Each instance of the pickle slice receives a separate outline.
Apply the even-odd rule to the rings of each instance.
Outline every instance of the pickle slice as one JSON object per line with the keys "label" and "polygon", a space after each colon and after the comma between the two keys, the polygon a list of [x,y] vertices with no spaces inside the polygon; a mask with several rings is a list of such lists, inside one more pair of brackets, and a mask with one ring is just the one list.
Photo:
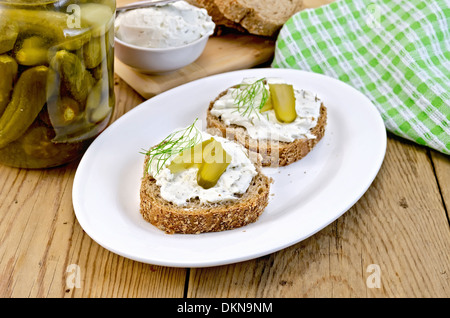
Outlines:
{"label": "pickle slice", "polygon": [[54,158],[58,156],[59,150],[51,141],[52,131],[47,127],[33,124],[26,132],[23,136],[18,139],[23,147],[23,151],[30,157],[35,158],[47,159]]}
{"label": "pickle slice", "polygon": [[286,84],[269,84],[269,88],[275,114],[277,119],[281,122],[288,123],[292,122],[296,119],[297,115],[295,107],[295,95],[294,90],[292,85]]}
{"label": "pickle slice", "polygon": [[223,148],[220,142],[214,140],[205,147],[203,157],[203,162],[199,169],[197,176],[197,184],[205,189],[207,189],[214,187],[231,162],[231,157]]}
{"label": "pickle slice", "polygon": [[196,145],[195,146],[185,150],[180,154],[174,158],[168,167],[172,174],[178,173],[182,171],[196,166],[200,167],[203,161],[203,152],[206,146],[214,140],[212,137],[211,139],[203,141],[203,142]]}
{"label": "pickle slice", "polygon": [[208,189],[216,185],[218,181],[231,162],[231,157],[223,148],[220,142],[216,141],[213,137],[184,151],[172,160],[168,167],[173,174],[186,170],[193,167],[198,167],[197,180],[198,185],[206,189]]}
{"label": "pickle slice", "polygon": [[269,96],[265,103],[260,109],[260,113],[266,112],[267,111],[273,109],[273,105],[272,100],[270,93],[269,92]]}

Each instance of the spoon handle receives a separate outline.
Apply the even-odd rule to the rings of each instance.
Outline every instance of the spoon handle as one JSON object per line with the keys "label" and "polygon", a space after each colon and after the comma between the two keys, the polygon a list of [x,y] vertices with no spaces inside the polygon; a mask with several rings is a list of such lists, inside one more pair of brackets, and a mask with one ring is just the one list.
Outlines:
{"label": "spoon handle", "polygon": [[179,0],[161,0],[153,1],[149,0],[151,1],[142,1],[126,5],[116,8],[116,10],[117,12],[134,9],[146,7],[158,6],[163,5],[177,1]]}

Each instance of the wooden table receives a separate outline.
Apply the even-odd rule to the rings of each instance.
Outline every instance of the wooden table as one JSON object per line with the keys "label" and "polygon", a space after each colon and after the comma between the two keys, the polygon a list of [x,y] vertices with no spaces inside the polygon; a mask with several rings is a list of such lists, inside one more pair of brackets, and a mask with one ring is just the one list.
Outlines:
{"label": "wooden table", "polygon": [[[50,297],[54,298],[121,297],[165,297],[169,298],[228,297],[403,297],[450,297],[450,157],[389,135],[385,160],[378,175],[366,193],[348,212],[320,232],[297,244],[267,256],[235,264],[208,268],[171,268],[140,263],[117,255],[101,247],[85,234],[76,219],[72,204],[72,185],[78,161],[62,167],[48,170],[26,170],[0,166],[0,297]],[[117,76],[115,90],[117,102],[114,120],[144,100]]]}
{"label": "wooden table", "polygon": [[[172,268],[144,264],[121,257],[101,247],[85,234],[75,218],[71,197],[72,183],[78,162],[51,170],[25,170],[0,166],[0,297],[230,297],[450,297],[450,229],[448,212],[450,207],[450,162],[449,157],[389,135],[385,161],[377,177],[365,195],[342,217],[315,235],[288,248],[264,257],[231,265],[208,268]],[[116,119],[144,100],[120,79],[116,78],[115,92],[117,96]]]}

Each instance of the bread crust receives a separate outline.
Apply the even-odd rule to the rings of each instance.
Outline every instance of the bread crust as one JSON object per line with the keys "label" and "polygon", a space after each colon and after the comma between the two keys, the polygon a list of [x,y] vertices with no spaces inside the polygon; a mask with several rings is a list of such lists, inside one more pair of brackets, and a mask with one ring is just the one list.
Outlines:
{"label": "bread crust", "polygon": [[[223,16],[245,28],[249,33],[262,36],[272,37],[276,36],[279,30],[288,19],[294,14],[302,9],[303,4],[303,0],[275,1],[267,1],[256,0],[252,1],[246,0],[215,0],[216,5],[219,9]],[[283,11],[283,15],[279,13]],[[278,13],[276,15],[274,10]]]}
{"label": "bread crust", "polygon": [[[242,145],[252,153],[257,154],[261,156],[261,165],[267,167],[287,166],[305,157],[324,136],[327,122],[327,109],[322,102],[320,109],[320,114],[316,126],[311,130],[311,134],[315,136],[315,139],[298,139],[292,142],[261,140],[252,139],[249,135],[245,127],[234,125],[227,126],[221,119],[211,114],[211,110],[215,102],[227,93],[229,88],[217,96],[215,100],[211,101],[207,113],[207,128],[212,132],[227,139],[234,140]],[[238,87],[236,85],[230,88]]]}
{"label": "bread crust", "polygon": [[188,0],[190,3],[207,9],[209,14],[217,25],[222,25],[236,29],[242,29],[247,31],[248,33],[260,36],[275,37],[283,25],[291,16],[299,11],[303,8],[303,0]]}
{"label": "bread crust", "polygon": [[210,0],[185,0],[189,3],[195,6],[206,9],[208,13],[212,18],[216,25],[215,34],[217,35],[221,34],[223,27],[232,29],[237,31],[241,33],[248,33],[246,29],[238,23],[235,22],[227,18],[223,15],[214,1]]}
{"label": "bread crust", "polygon": [[[215,232],[229,230],[241,227],[251,223],[255,222],[267,206],[269,198],[271,179],[262,174],[259,168],[257,168],[258,173],[253,179],[247,191],[238,200],[222,202],[215,204],[201,204],[198,199],[193,200],[186,207],[182,207],[169,202],[161,197],[160,188],[153,177],[146,173],[142,179],[140,191],[140,211],[144,219],[158,228],[168,234],[196,234],[208,232]],[[144,171],[148,160],[148,156],[144,165]]]}

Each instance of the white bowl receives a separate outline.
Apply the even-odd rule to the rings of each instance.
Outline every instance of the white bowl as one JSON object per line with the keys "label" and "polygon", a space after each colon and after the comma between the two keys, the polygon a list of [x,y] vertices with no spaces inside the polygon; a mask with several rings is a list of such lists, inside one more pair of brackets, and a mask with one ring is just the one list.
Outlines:
{"label": "white bowl", "polygon": [[184,67],[190,64],[199,58],[203,51],[209,38],[209,35],[205,35],[197,40],[188,44],[179,47],[165,48],[145,48],[129,44],[115,37],[115,54],[118,59],[129,66],[143,73],[156,74],[160,74],[174,71]]}

